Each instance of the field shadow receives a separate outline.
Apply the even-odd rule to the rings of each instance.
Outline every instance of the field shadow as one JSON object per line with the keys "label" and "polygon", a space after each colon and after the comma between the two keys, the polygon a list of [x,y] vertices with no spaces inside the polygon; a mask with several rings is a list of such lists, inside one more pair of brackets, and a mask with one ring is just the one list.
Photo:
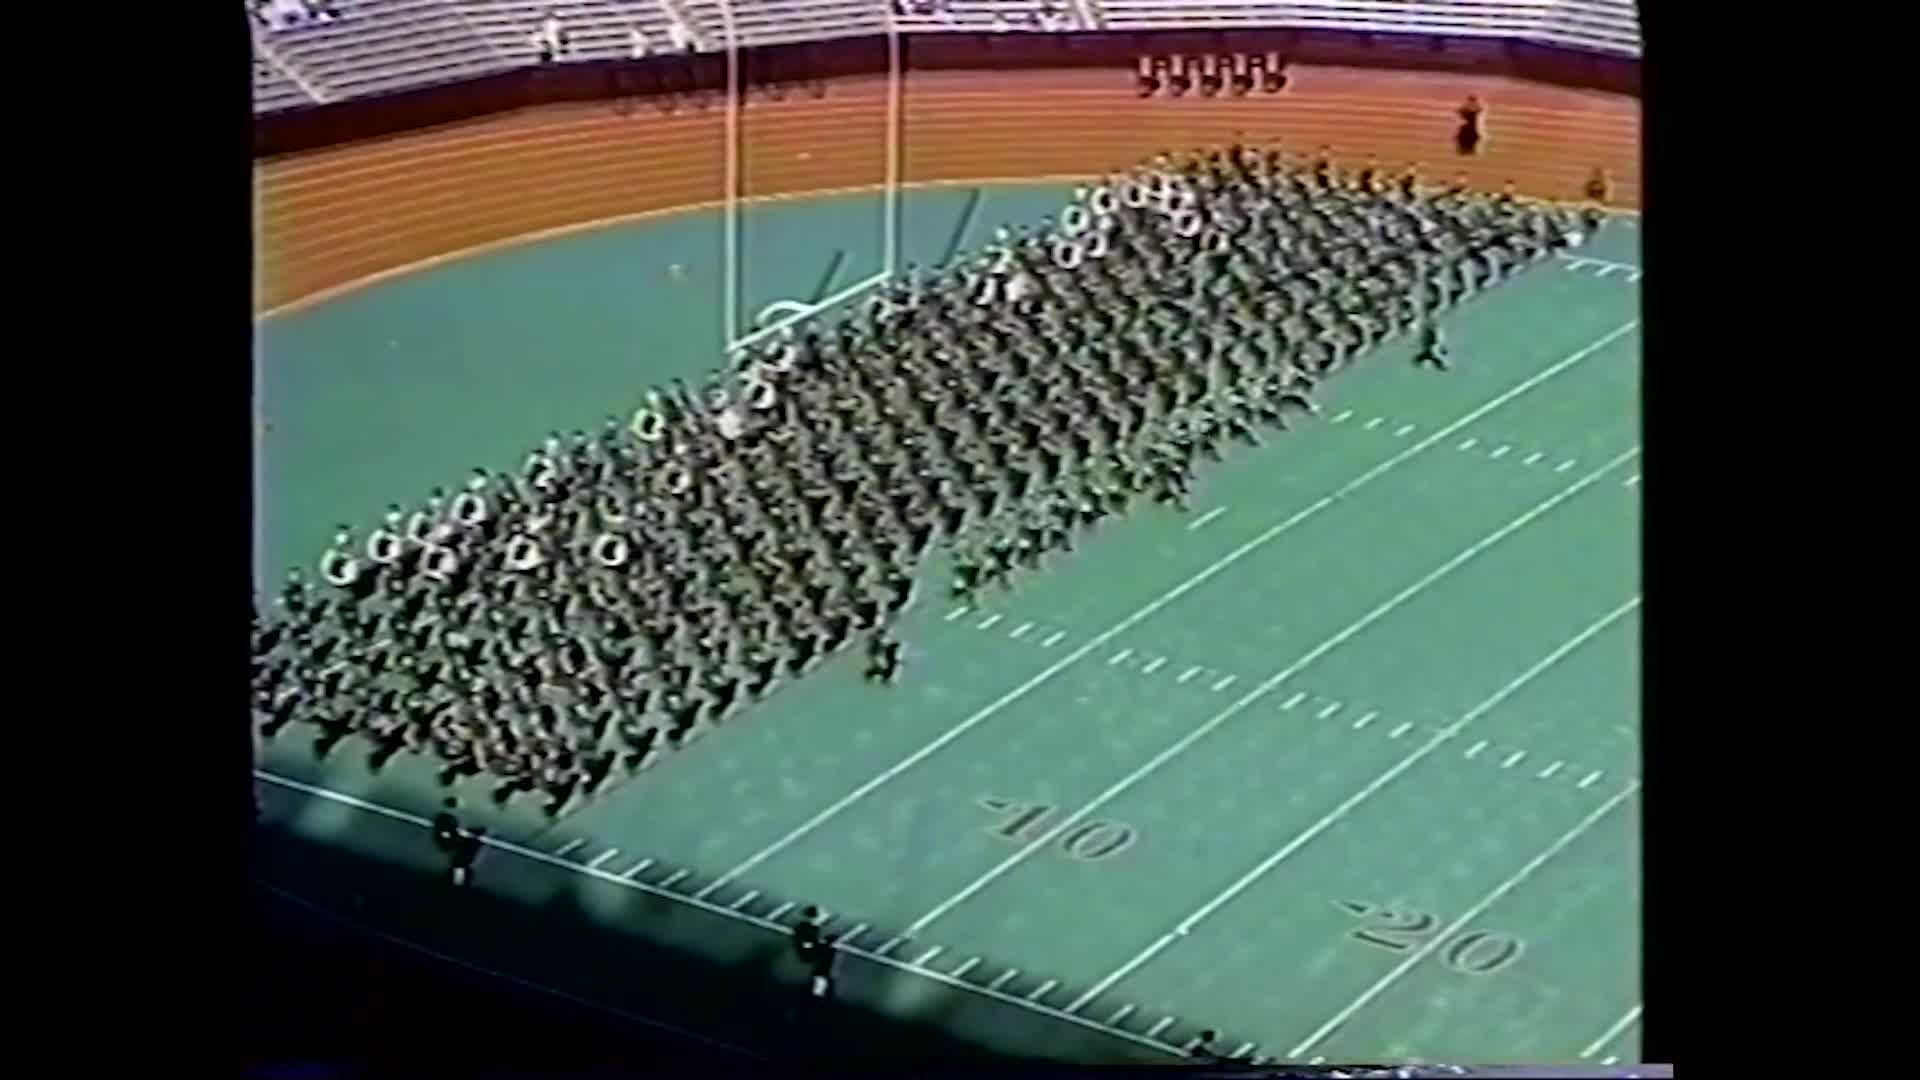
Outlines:
{"label": "field shadow", "polygon": [[[806,996],[804,971],[782,935],[640,890],[610,887],[489,850],[476,865],[477,888],[455,889],[437,870],[424,831],[416,839],[428,857],[414,863],[392,857],[393,836],[357,837],[359,831],[385,832],[393,823],[364,818],[321,840],[271,821],[257,829],[249,891],[249,1061],[256,1064],[318,1060],[369,1065],[614,1067],[671,1059],[729,1067],[829,1061],[845,1065],[1010,1067],[1040,1060],[1102,1062],[1132,1058],[1109,1036],[1072,1027],[926,978],[841,953],[835,1000],[822,1004]],[[523,887],[542,875],[562,881],[559,888]]]}

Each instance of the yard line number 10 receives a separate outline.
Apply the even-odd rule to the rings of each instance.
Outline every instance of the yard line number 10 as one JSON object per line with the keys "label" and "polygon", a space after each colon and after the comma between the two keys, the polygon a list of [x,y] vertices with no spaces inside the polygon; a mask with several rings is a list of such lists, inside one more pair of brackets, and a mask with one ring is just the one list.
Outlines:
{"label": "yard line number 10", "polygon": [[[1061,853],[1080,861],[1098,861],[1113,857],[1132,845],[1136,837],[1136,831],[1129,826],[1105,821],[1084,821],[1063,832],[1056,838],[1055,845]],[[978,800],[978,806],[1000,816],[1000,820],[987,831],[1007,841],[1025,843],[1045,834],[1053,822],[1057,808],[1047,804],[1031,803],[985,795]]]}

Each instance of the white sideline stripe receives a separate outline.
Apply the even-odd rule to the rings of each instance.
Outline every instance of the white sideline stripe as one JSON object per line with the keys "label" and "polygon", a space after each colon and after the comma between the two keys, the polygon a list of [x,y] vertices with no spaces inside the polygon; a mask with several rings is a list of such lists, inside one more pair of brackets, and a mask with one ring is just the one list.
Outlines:
{"label": "white sideline stripe", "polygon": [[[774,919],[794,905],[790,902],[782,905],[774,916],[761,917],[729,909],[693,896],[626,879],[521,845],[491,837],[481,837],[481,843],[491,849],[619,887],[627,888],[754,927],[781,937],[790,936],[790,929]],[[914,967],[879,953],[851,946],[844,951],[851,955],[903,973],[915,974],[941,984],[1021,1008],[1164,1053],[1178,1053],[1162,1044],[1125,1029],[1107,1028],[1090,1019],[973,984],[938,971]],[[256,769],[253,776],[261,782],[297,791],[430,831],[431,821],[408,812]]]}
{"label": "white sideline stripe", "polygon": [[563,857],[578,849],[586,844],[585,838],[576,838],[555,852],[556,856]]}
{"label": "white sideline stripe", "polygon": [[1538,778],[1543,779],[1548,779],[1557,773],[1564,765],[1564,761],[1556,760],[1545,769],[1538,774]]}
{"label": "white sideline stripe", "polygon": [[1131,1004],[1124,1005],[1111,1015],[1105,1023],[1109,1026],[1118,1025],[1121,1021],[1135,1011],[1135,1005]]}
{"label": "white sideline stripe", "polygon": [[1249,1041],[1242,1044],[1228,1056],[1235,1058],[1241,1058],[1257,1046],[1254,1042]]}
{"label": "white sideline stripe", "polygon": [[934,946],[913,962],[917,966],[923,966],[943,951],[943,947],[939,946]]}
{"label": "white sideline stripe", "polygon": [[981,962],[981,958],[976,956],[969,959],[951,972],[953,977],[957,978],[963,975]]}
{"label": "white sideline stripe", "polygon": [[1501,458],[1510,451],[1511,446],[1503,444],[1490,453],[1490,457],[1494,459]]}
{"label": "white sideline stripe", "polygon": [[836,945],[844,944],[854,940],[869,928],[869,924],[863,922],[857,924],[852,928],[839,936],[835,940]]}
{"label": "white sideline stripe", "polygon": [[1416,426],[1410,423],[1402,426],[1393,433],[1396,437],[1403,437],[1412,432]]}
{"label": "white sideline stripe", "polygon": [[1458,449],[1464,451],[1469,450],[1477,444],[1478,439],[1470,437],[1458,444]]}
{"label": "white sideline stripe", "polygon": [[1611,797],[1544,850],[1523,865],[1517,873],[1495,888],[1440,933],[1433,937],[1292,1049],[1287,1056],[1297,1057],[1315,1045],[1395,983],[1407,972],[1495,903],[1527,880],[1531,875],[1603,817],[1634,795],[1639,789],[1639,782],[1633,782]]}
{"label": "white sideline stripe", "polygon": [[[1320,834],[1481,716],[1494,709],[1528,683],[1641,603],[1638,595],[1590,625],[1433,736],[1430,740],[1374,779],[1200,907],[1166,933],[1089,989],[1078,1004],[1101,994],[1179,939]],[[1297,1049],[1288,1056],[1297,1058],[1301,1050]]]}
{"label": "white sideline stripe", "polygon": [[610,848],[594,858],[586,864],[590,868],[597,868],[611,859],[618,854],[619,848]]}
{"label": "white sideline stripe", "polygon": [[1058,984],[1056,980],[1048,980],[1026,996],[1029,1001],[1037,1001]]}
{"label": "white sideline stripe", "polygon": [[1405,735],[1413,726],[1412,722],[1406,720],[1389,732],[1389,737],[1397,739]]}
{"label": "white sideline stripe", "polygon": [[1317,714],[1317,718],[1322,719],[1326,719],[1337,713],[1342,706],[1341,702],[1331,702]]}
{"label": "white sideline stripe", "polygon": [[1502,762],[1501,767],[1504,769],[1511,768],[1527,756],[1526,750],[1517,750],[1512,755]]}
{"label": "white sideline stripe", "polygon": [[664,888],[668,888],[691,874],[689,869],[683,869],[676,872],[666,879],[659,883],[659,887]]}
{"label": "white sideline stripe", "polygon": [[1639,1018],[1643,1009],[1643,1005],[1637,1004],[1615,1022],[1592,1043],[1578,1055],[1582,1060],[1589,1059]]}
{"label": "white sideline stripe", "polygon": [[1466,751],[1464,755],[1467,759],[1471,759],[1477,756],[1488,744],[1487,740],[1480,740],[1474,744]]}
{"label": "white sideline stripe", "polygon": [[1602,771],[1596,770],[1585,777],[1576,786],[1582,789],[1589,787],[1603,775]]}
{"label": "white sideline stripe", "polygon": [[654,861],[652,858],[644,858],[626,871],[620,876],[630,880],[635,875],[641,872],[652,865]]}
{"label": "white sideline stripe", "polygon": [[1555,470],[1557,472],[1564,472],[1572,468],[1576,463],[1574,459],[1569,459],[1560,463]]}
{"label": "white sideline stripe", "polygon": [[953,621],[966,615],[971,609],[968,605],[956,608],[945,617],[943,621]]}
{"label": "white sideline stripe", "polygon": [[1545,456],[1543,452],[1536,451],[1523,460],[1523,465],[1531,465],[1535,463]]}
{"label": "white sideline stripe", "polygon": [[1066,635],[1063,631],[1056,631],[1041,642],[1043,647],[1051,647]]}
{"label": "white sideline stripe", "polygon": [[1352,416],[1353,411],[1349,409],[1343,411],[1331,418],[1331,423],[1340,423],[1344,422]]}
{"label": "white sideline stripe", "polygon": [[987,705],[891,767],[879,773],[752,856],[721,875],[695,896],[699,899],[738,878],[953,741],[1016,700],[1209,579],[1248,554],[1398,465],[1638,328],[1637,317],[1505,391],[1447,425],[1427,435],[1318,500],[1242,544]]}
{"label": "white sideline stripe", "polygon": [[1371,430],[1381,425],[1384,421],[1384,417],[1374,417],[1364,425],[1366,429]]}
{"label": "white sideline stripe", "polygon": [[996,613],[987,617],[977,625],[978,629],[985,630],[989,629],[1003,619],[1004,615]]}
{"label": "white sideline stripe", "polygon": [[1160,1033],[1173,1024],[1176,1019],[1170,1015],[1165,1017],[1154,1025],[1147,1033],[1149,1038],[1157,1037]]}
{"label": "white sideline stripe", "polygon": [[1016,976],[1017,976],[1019,969],[1010,968],[988,985],[992,989],[998,989]]}
{"label": "white sideline stripe", "polygon": [[1284,709],[1289,710],[1295,707],[1308,696],[1305,691],[1298,691],[1280,706]]}
{"label": "white sideline stripe", "polygon": [[1215,692],[1222,691],[1238,679],[1236,675],[1228,675],[1211,686],[1211,690]]}
{"label": "white sideline stripe", "polygon": [[767,916],[768,921],[778,922],[779,918],[795,906],[794,902],[790,901],[782,904]]}
{"label": "white sideline stripe", "polygon": [[1109,667],[1123,662],[1132,654],[1132,648],[1121,649],[1108,660]]}
{"label": "white sideline stripe", "polygon": [[1142,674],[1151,674],[1167,662],[1167,657],[1157,657],[1142,668]]}
{"label": "white sideline stripe", "polygon": [[1014,630],[1010,632],[1009,636],[1014,639],[1018,639],[1026,634],[1034,625],[1030,622],[1022,624]]}
{"label": "white sideline stripe", "polygon": [[731,910],[740,911],[760,895],[758,890],[750,890],[734,902],[730,907]]}
{"label": "white sideline stripe", "polygon": [[1362,730],[1367,726],[1377,717],[1377,713],[1373,712],[1368,712],[1356,720],[1352,726],[1352,730]]}
{"label": "white sideline stripe", "polygon": [[1200,673],[1204,669],[1198,666],[1194,666],[1189,668],[1178,677],[1176,681],[1183,684],[1189,681]]}

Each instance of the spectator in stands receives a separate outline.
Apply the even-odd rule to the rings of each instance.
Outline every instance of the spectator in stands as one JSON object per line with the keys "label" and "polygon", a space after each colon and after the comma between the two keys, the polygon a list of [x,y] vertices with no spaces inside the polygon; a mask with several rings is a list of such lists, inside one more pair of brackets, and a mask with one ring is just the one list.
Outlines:
{"label": "spectator in stands", "polygon": [[677,19],[671,19],[668,25],[668,35],[671,46],[677,51],[688,54],[699,52],[699,45],[696,38],[688,28]]}
{"label": "spectator in stands", "polygon": [[537,52],[540,63],[550,63],[563,59],[568,39],[564,25],[555,10],[549,9],[539,28],[535,30],[531,37],[531,42]]}
{"label": "spectator in stands", "polygon": [[334,21],[338,17],[338,12],[333,0],[302,0],[309,21],[325,24]]}

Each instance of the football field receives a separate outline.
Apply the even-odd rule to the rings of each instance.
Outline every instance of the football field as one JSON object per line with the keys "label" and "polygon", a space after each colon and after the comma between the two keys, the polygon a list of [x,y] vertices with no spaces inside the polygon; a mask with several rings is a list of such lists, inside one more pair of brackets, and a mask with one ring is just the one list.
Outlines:
{"label": "football field", "polygon": [[[1325,386],[1322,414],[1204,471],[1189,513],[1154,506],[1084,539],[1078,551],[966,607],[949,600],[937,559],[905,624],[907,671],[889,688],[861,681],[858,656],[843,656],[556,823],[525,810],[483,816],[496,839],[482,883],[532,904],[562,892],[617,921],[622,893],[643,892],[678,913],[648,929],[724,955],[752,948],[817,903],[847,955],[843,995],[856,1004],[992,1035],[1061,1057],[1151,1061],[1178,1052],[1204,1027],[1220,1031],[1222,1049],[1293,1059],[1494,1062],[1636,1059],[1640,928],[1637,785],[1640,459],[1637,229],[1616,219],[1575,258],[1541,264],[1451,315],[1452,371],[1414,370],[1408,342],[1388,344]],[[351,748],[316,766],[299,737],[260,747],[265,817],[308,836],[352,836],[393,860],[433,861],[419,828],[435,799],[424,762],[397,762],[376,778]],[[296,549],[335,517],[365,520],[391,497],[364,471],[296,459],[272,476],[329,471],[276,525]],[[449,441],[387,471],[427,470],[447,484],[464,468],[534,443],[548,423],[496,421],[483,438]],[[940,248],[980,207],[954,192],[915,193],[922,247]],[[278,335],[295,356],[302,327],[268,325],[262,351],[271,385]],[[306,404],[283,425],[317,431],[328,419]],[[584,427],[600,417],[563,400],[552,408]],[[856,281],[871,270],[836,263],[826,276]],[[481,402],[475,413],[510,417],[510,403]],[[805,230],[807,205],[776,210]],[[664,298],[649,318],[677,318]]]}

